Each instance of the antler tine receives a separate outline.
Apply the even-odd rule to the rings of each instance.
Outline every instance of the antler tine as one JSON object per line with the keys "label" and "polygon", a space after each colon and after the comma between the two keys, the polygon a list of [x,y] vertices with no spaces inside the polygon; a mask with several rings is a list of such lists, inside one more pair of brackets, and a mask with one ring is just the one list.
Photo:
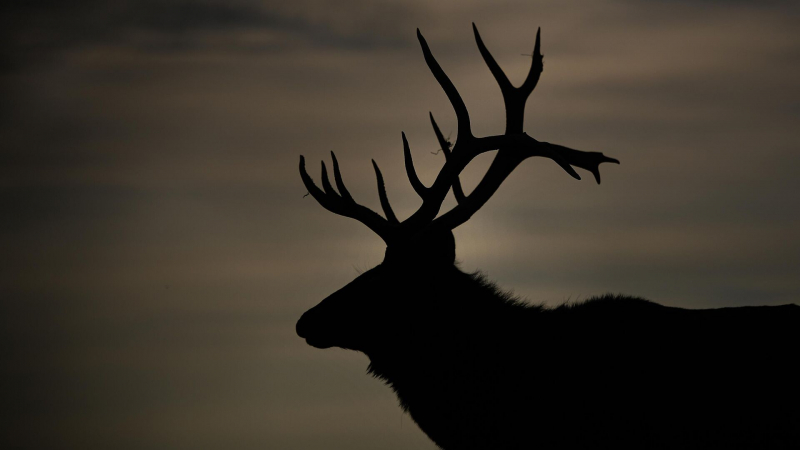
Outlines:
{"label": "antler tine", "polygon": [[345,186],[343,181],[341,175],[337,159],[333,151],[331,151],[331,156],[333,165],[334,177],[337,188],[341,197],[351,202],[354,202],[354,200],[349,192]]}
{"label": "antler tine", "polygon": [[[309,194],[322,206],[326,209],[336,214],[355,219],[364,224],[384,240],[388,244],[392,238],[393,233],[387,220],[368,208],[358,204],[347,194],[348,202],[337,194],[329,187],[330,193],[326,193],[318,187],[316,185],[308,174],[305,168],[305,159],[301,154],[300,158],[299,169],[304,186],[308,189]],[[334,177],[341,181],[340,173],[338,175],[338,163],[334,162]],[[327,177],[327,173],[323,177],[323,188]],[[331,186],[328,180],[328,186]],[[342,192],[346,192],[345,188]]]}
{"label": "antler tine", "polygon": [[372,162],[375,172],[376,176],[380,202],[383,210],[385,214],[386,218],[389,222],[394,224],[398,224],[399,222],[390,205],[386,192],[383,177],[379,168],[377,164],[373,158]]}
{"label": "antler tine", "polygon": [[341,198],[331,185],[329,180],[325,163],[321,160],[321,176],[323,188],[325,193],[330,196]]}
{"label": "antler tine", "polygon": [[543,67],[542,62],[542,56],[540,52],[540,30],[538,28],[531,67],[524,83],[518,88],[512,85],[483,42],[475,24],[473,23],[473,30],[479,51],[493,76],[500,87],[506,110],[506,134],[523,132],[525,102],[538,82]]}
{"label": "antler tine", "polygon": [[526,79],[520,87],[520,91],[524,92],[524,96],[528,96],[534,90],[539,80],[541,73],[543,70],[543,56],[540,51],[541,47],[540,40],[541,28],[539,27],[537,31],[533,55],[530,69]]}
{"label": "antler tine", "polygon": [[619,160],[605,156],[602,152],[586,152],[573,149],[559,145],[545,142],[540,142],[540,146],[544,147],[555,153],[560,154],[568,164],[584,169],[590,172],[594,175],[597,184],[601,183],[599,168],[600,163],[611,163],[620,164]]}
{"label": "antler tine", "polygon": [[413,165],[413,161],[408,143],[405,135],[403,131],[402,136],[404,151],[405,168],[410,182],[416,193],[423,199],[425,199],[427,194],[428,189],[419,179],[416,173]]}
{"label": "antler tine", "polygon": [[481,38],[474,21],[472,24],[474,34],[479,51],[491,72],[505,96],[505,91],[513,90],[514,88],[510,81],[486,47]]}
{"label": "antler tine", "polygon": [[[450,143],[445,139],[431,113],[429,112],[431,123],[440,146],[445,156],[446,160],[450,158]],[[465,196],[458,175],[456,175],[452,185],[453,193],[458,203],[464,202]]]}
{"label": "antler tine", "polygon": [[468,139],[472,137],[471,128],[468,111],[460,95],[454,85],[433,56],[427,43],[418,28],[417,30],[417,36],[421,46],[426,63],[434,76],[446,94],[455,111],[458,122],[458,132],[457,141],[463,139]]}
{"label": "antler tine", "polygon": [[323,191],[319,189],[307,173],[305,167],[305,159],[301,154],[300,159],[300,171],[301,179],[311,195],[325,208],[332,211],[336,208],[330,200],[330,199]]}

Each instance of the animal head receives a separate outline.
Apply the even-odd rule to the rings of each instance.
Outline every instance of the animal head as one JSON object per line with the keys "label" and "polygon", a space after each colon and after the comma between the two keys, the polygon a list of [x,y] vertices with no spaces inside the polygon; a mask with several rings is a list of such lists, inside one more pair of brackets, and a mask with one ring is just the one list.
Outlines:
{"label": "animal head", "polygon": [[[446,289],[457,282],[455,278],[460,272],[454,267],[455,243],[452,233],[448,231],[434,241],[423,238],[432,236],[423,235],[419,241],[407,243],[403,246],[388,246],[382,263],[360,275],[354,280],[329,296],[316,306],[307,311],[298,322],[296,328],[298,335],[306,339],[308,344],[320,348],[335,346],[367,352],[376,347],[383,348],[390,347],[407,336],[407,328],[416,324],[419,331],[423,321],[433,326],[447,307]],[[426,311],[426,316],[418,317],[421,311]],[[439,302],[431,302],[430,298],[439,298]]]}
{"label": "animal head", "polygon": [[[522,131],[525,102],[538,82],[543,66],[538,30],[529,72],[521,87],[513,86],[487,49],[473,23],[473,30],[479,51],[500,87],[506,110],[506,129],[503,135],[476,137],[472,133],[468,111],[458,91],[435,59],[418,29],[417,34],[426,63],[447,96],[457,116],[457,138],[451,147],[440,131],[432,115],[430,119],[446,161],[432,185],[426,187],[417,177],[406,135],[402,134],[406,172],[412,186],[423,202],[419,209],[401,222],[390,207],[381,171],[372,160],[383,216],[357,203],[345,187],[335,155],[331,152],[335,190],[330,181],[325,163],[321,167],[322,189],[317,186],[306,171],[304,158],[300,156],[300,175],[311,196],[330,212],[358,220],[382,238],[386,244],[385,260],[306,312],[297,323],[297,333],[313,346],[323,348],[335,346],[368,352],[373,347],[394,345],[410,336],[423,336],[435,327],[437,321],[447,320],[448,313],[459,307],[459,296],[470,295],[468,291],[459,292],[459,285],[467,276],[455,268],[455,242],[452,230],[467,221],[496,191],[502,183],[521,162],[530,157],[550,158],[575,179],[581,179],[572,166],[590,171],[600,183],[599,163],[619,161],[596,152],[584,152],[535,140]],[[495,150],[497,154],[485,176],[468,196],[464,194],[458,176],[474,158],[483,153]],[[451,189],[458,204],[440,216],[441,203]]]}

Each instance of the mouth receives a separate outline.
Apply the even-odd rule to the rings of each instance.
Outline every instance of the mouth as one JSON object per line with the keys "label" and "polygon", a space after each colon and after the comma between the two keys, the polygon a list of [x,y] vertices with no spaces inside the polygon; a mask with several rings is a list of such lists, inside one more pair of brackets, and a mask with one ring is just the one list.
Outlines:
{"label": "mouth", "polygon": [[306,343],[311,346],[320,349],[327,349],[333,347],[330,345],[326,344],[314,339],[315,338],[306,338]]}

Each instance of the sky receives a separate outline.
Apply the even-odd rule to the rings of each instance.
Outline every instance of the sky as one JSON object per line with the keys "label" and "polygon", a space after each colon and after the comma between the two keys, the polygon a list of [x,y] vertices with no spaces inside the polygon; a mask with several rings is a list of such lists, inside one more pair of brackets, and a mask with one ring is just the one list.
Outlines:
{"label": "sky", "polygon": [[[501,94],[475,47],[470,23],[475,21],[487,46],[515,84],[525,77],[537,27],[541,27],[545,69],[526,109],[526,130],[533,138],[618,158],[621,165],[602,165],[603,184],[574,180],[548,159],[527,159],[470,221],[456,230],[457,256],[463,271],[478,271],[532,303],[559,304],[609,292],[641,296],[668,306],[703,308],[800,303],[800,28],[800,6],[790,1],[376,1],[348,0],[244,1],[9,1],[0,6],[0,171],[0,418],[4,448],[299,449],[435,449],[398,405],[390,390],[366,374],[367,357],[350,351],[313,349],[295,334],[294,324],[303,312],[383,259],[383,242],[360,223],[328,213],[306,194],[296,168],[302,154],[314,179],[319,180],[317,164],[335,150],[350,192],[361,204],[380,210],[370,158],[380,163],[394,210],[403,219],[421,204],[405,177],[400,132],[406,132],[422,182],[431,183],[444,162],[427,118],[431,111],[446,135],[457,129],[452,108],[425,65],[414,33],[418,26],[467,103],[475,135],[502,134],[504,115]],[[461,177],[467,191],[476,185],[493,155],[476,159]]]}

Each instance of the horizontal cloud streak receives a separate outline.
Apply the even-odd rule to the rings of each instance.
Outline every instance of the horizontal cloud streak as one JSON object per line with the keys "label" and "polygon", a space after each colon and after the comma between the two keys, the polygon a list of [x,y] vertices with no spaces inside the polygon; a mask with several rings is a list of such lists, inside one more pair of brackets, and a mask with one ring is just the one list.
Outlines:
{"label": "horizontal cloud streak", "polygon": [[400,38],[400,31],[411,27],[414,10],[400,2],[380,4],[359,0],[338,1],[334,11],[327,2],[304,1],[290,2],[191,0],[129,0],[111,3],[90,0],[74,2],[53,2],[41,1],[12,3],[3,7],[2,32],[6,50],[0,55],[6,69],[55,57],[64,52],[94,47],[119,47],[151,52],[221,51],[272,52],[295,48],[303,44],[321,48],[369,49],[407,45],[407,41]]}

